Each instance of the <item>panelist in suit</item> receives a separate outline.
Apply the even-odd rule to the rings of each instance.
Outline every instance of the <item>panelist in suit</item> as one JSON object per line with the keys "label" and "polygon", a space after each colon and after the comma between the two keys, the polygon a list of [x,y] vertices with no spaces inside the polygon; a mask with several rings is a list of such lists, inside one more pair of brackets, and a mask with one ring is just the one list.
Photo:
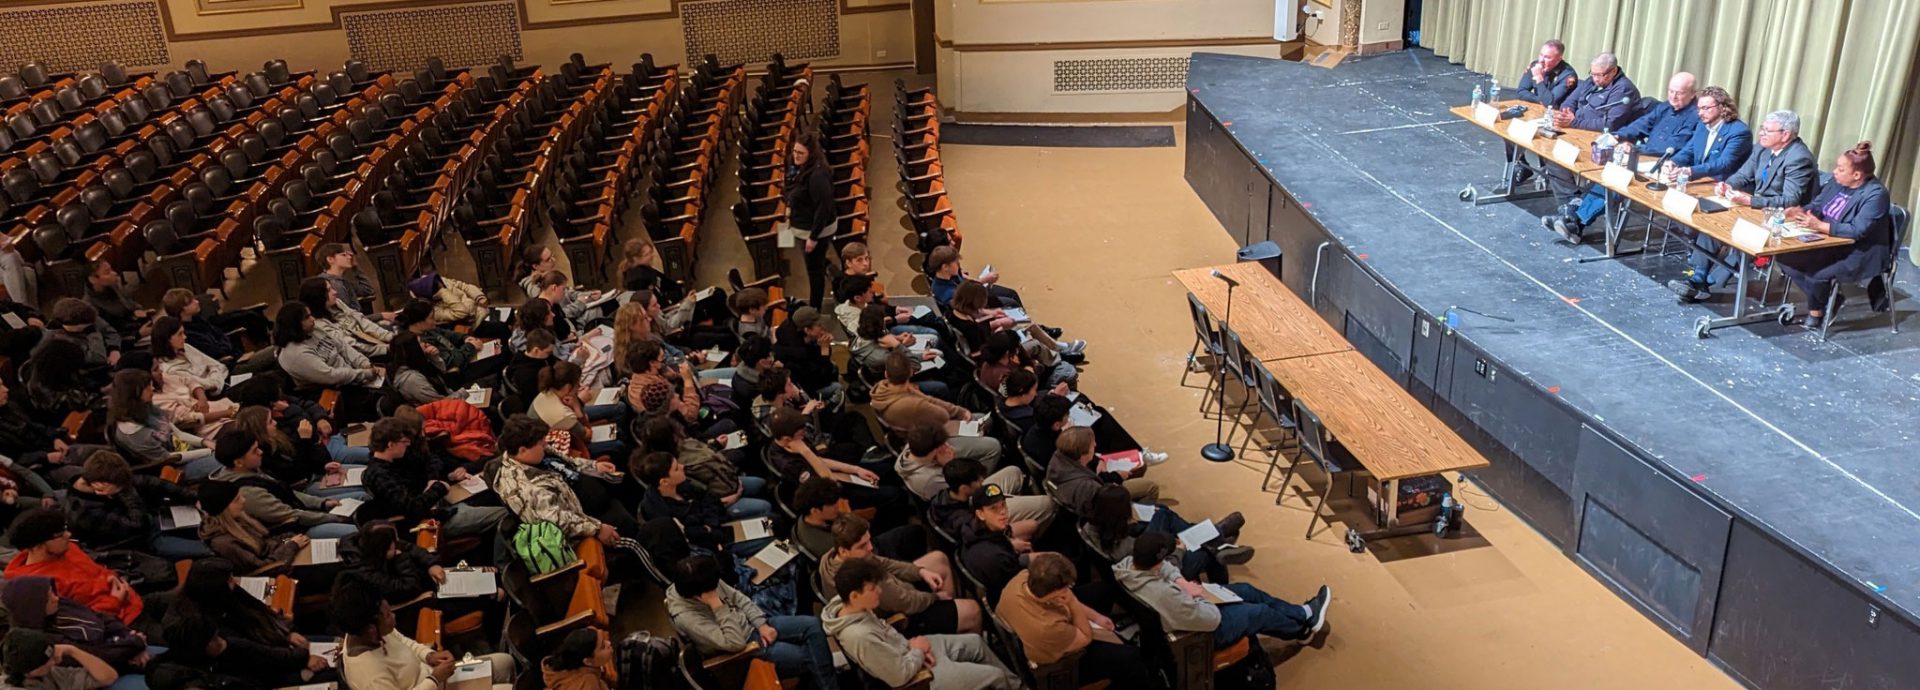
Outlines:
{"label": "panelist in suit", "polygon": [[[1618,138],[1645,156],[1659,157],[1669,150],[1677,152],[1686,147],[1701,122],[1696,112],[1696,78],[1691,73],[1679,72],[1670,77],[1665,103],[1655,105],[1614,133]],[[1543,222],[1561,234],[1570,243],[1579,245],[1583,229],[1606,210],[1606,189],[1597,185],[1590,185],[1584,196],[1563,206],[1557,215],[1543,218]]]}
{"label": "panelist in suit", "polygon": [[[1523,73],[1518,88],[1518,97],[1523,100],[1544,105],[1549,110],[1558,107],[1573,90],[1578,83],[1579,75],[1563,58],[1565,47],[1559,39],[1550,39],[1541,44],[1537,57]],[[1524,165],[1516,168],[1514,180],[1515,185],[1525,182],[1533,174],[1530,168]],[[1508,141],[1505,145],[1507,157],[1512,158],[1515,154],[1514,145]]]}
{"label": "panelist in suit", "polygon": [[[1800,117],[1792,111],[1776,111],[1766,116],[1758,133],[1759,146],[1739,169],[1716,187],[1716,192],[1736,204],[1759,208],[1783,208],[1803,205],[1812,198],[1818,170],[1815,158],[1799,136]],[[1685,302],[1700,302],[1709,298],[1711,286],[1723,284],[1733,273],[1723,263],[1714,261],[1712,256],[1724,254],[1725,249],[1710,238],[1699,237],[1689,259],[1688,279],[1670,281],[1668,285]]]}
{"label": "panelist in suit", "polygon": [[[1808,301],[1806,324],[1810,330],[1822,326],[1826,304],[1836,280],[1853,280],[1884,267],[1893,249],[1894,232],[1888,191],[1875,176],[1875,163],[1868,142],[1862,142],[1838,156],[1831,180],[1825,183],[1807,206],[1787,209],[1787,219],[1819,234],[1854,239],[1851,245],[1781,255],[1779,261],[1785,274],[1804,292]],[[1875,311],[1887,309],[1887,287],[1876,280],[1868,292]],[[1836,295],[1835,309],[1844,301],[1844,294]]]}
{"label": "panelist in suit", "polygon": [[1668,163],[1676,173],[1683,173],[1694,179],[1724,179],[1732,174],[1750,155],[1752,144],[1751,130],[1740,118],[1736,101],[1723,87],[1710,86],[1701,90],[1695,105],[1701,125],[1694,129],[1691,139]]}

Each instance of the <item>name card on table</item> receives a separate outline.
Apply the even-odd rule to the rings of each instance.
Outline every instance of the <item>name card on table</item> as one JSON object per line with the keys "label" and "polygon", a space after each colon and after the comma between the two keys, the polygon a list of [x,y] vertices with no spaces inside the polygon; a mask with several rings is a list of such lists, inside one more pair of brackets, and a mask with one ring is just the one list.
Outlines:
{"label": "name card on table", "polygon": [[1693,214],[1698,207],[1698,199],[1677,188],[1669,188],[1662,198],[1662,207],[1664,212],[1671,217],[1682,222],[1690,222]]}
{"label": "name card on table", "polygon": [[1579,147],[1563,139],[1557,139],[1554,144],[1551,154],[1552,159],[1564,165],[1572,166],[1576,164],[1581,152]]}
{"label": "name card on table", "polygon": [[1482,102],[1474,104],[1472,116],[1474,121],[1486,127],[1493,127],[1498,120],[1499,114],[1499,110],[1487,103]]}
{"label": "name card on table", "polygon": [[1507,132],[1510,137],[1517,141],[1527,142],[1532,140],[1536,135],[1540,127],[1540,122],[1533,120],[1518,118],[1509,121]]}
{"label": "name card on table", "polygon": [[1609,163],[1602,170],[1601,180],[1603,185],[1616,191],[1625,192],[1631,185],[1633,178],[1633,172],[1625,166]]}
{"label": "name card on table", "polygon": [[1733,244],[1750,254],[1756,254],[1765,249],[1772,236],[1771,232],[1765,227],[1745,219],[1741,218],[1736,220],[1731,232],[1730,239]]}

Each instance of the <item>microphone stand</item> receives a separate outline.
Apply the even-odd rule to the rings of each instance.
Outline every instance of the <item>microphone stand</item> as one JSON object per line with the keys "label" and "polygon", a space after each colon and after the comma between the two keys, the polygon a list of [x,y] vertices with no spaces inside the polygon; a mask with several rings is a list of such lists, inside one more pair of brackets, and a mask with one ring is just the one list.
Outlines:
{"label": "microphone stand", "polygon": [[[1216,366],[1216,376],[1220,379],[1216,399],[1219,415],[1216,419],[1216,434],[1214,442],[1203,446],[1201,456],[1208,461],[1219,463],[1233,461],[1236,452],[1224,442],[1225,402],[1225,388],[1228,374],[1226,359],[1222,356]],[[1233,303],[1232,293],[1237,282],[1223,279],[1227,286],[1227,294],[1226,307],[1220,327],[1223,341],[1224,335],[1229,328]]]}

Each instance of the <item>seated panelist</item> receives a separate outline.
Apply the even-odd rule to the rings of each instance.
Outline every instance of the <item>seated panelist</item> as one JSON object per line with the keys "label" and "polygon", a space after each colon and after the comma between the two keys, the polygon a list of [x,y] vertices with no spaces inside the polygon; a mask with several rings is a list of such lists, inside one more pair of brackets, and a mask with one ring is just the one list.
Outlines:
{"label": "seated panelist", "polygon": [[[1854,239],[1851,245],[1785,254],[1779,257],[1784,272],[1808,298],[1807,326],[1818,330],[1826,316],[1824,310],[1836,280],[1853,280],[1875,272],[1887,263],[1894,239],[1888,190],[1875,176],[1876,165],[1868,142],[1863,141],[1837,157],[1831,180],[1822,185],[1809,205],[1787,209],[1787,219],[1817,234]],[[1889,308],[1887,285],[1876,279],[1869,289],[1869,297],[1876,312]],[[1836,296],[1835,308],[1845,301],[1843,294]]]}

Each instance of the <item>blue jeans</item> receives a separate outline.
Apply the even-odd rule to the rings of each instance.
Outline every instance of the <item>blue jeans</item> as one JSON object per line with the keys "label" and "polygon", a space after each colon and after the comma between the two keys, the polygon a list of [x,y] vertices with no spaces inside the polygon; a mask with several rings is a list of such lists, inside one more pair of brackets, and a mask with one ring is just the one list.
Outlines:
{"label": "blue jeans", "polygon": [[1576,219],[1584,226],[1590,224],[1604,212],[1606,207],[1606,192],[1603,187],[1597,185],[1590,189],[1581,201],[1575,212]]}
{"label": "blue jeans", "polygon": [[1720,263],[1711,260],[1709,252],[1713,255],[1728,255],[1721,244],[1710,238],[1702,236],[1696,238],[1695,245],[1689,257],[1688,265],[1692,272],[1688,280],[1696,285],[1710,288],[1722,284],[1733,275],[1732,271]]}
{"label": "blue jeans", "polygon": [[211,557],[213,553],[203,542],[198,539],[163,533],[156,533],[150,540],[150,545],[155,555],[171,560],[194,559]]}
{"label": "blue jeans", "polygon": [[759,477],[744,475],[739,478],[742,489],[742,497],[728,508],[728,520],[735,520],[772,515],[772,504],[762,497],[767,487],[767,481]]}
{"label": "blue jeans", "polygon": [[901,324],[890,327],[889,332],[894,335],[911,334],[917,336],[936,336],[940,334],[936,329],[924,326],[912,324]]}
{"label": "blue jeans", "polygon": [[[1218,567],[1213,552],[1198,545],[1188,545],[1179,567],[1183,576],[1191,580],[1196,579],[1203,573],[1208,575],[1209,582],[1224,583],[1227,579],[1224,567]],[[1190,523],[1170,508],[1160,505],[1152,518],[1146,524],[1146,531],[1160,532],[1176,536],[1181,532],[1191,527]]]}
{"label": "blue jeans", "polygon": [[326,523],[309,528],[306,533],[312,539],[331,539],[348,537],[357,533],[357,528],[354,524],[344,523]]}
{"label": "blue jeans", "polygon": [[198,448],[189,450],[182,454],[183,461],[180,466],[183,476],[183,483],[193,484],[206,480],[209,476],[223,467],[213,455],[213,450],[204,448]]}
{"label": "blue jeans", "polygon": [[[108,690],[147,690],[149,686],[143,674],[135,673],[122,673],[115,682],[107,686]],[[163,646],[147,645],[147,651],[150,656],[157,657],[167,652],[168,648]]]}
{"label": "blue jeans", "polygon": [[825,690],[839,690],[832,655],[827,636],[818,618],[810,616],[776,616],[768,618],[768,625],[776,630],[776,640],[774,644],[764,647],[760,653],[760,658],[772,662],[782,677],[796,677],[805,673],[811,674],[814,688]]}
{"label": "blue jeans", "polygon": [[915,381],[915,383],[921,391],[929,396],[945,401],[952,402],[952,394],[949,385],[943,381],[933,380]]}
{"label": "blue jeans", "polygon": [[371,448],[365,446],[355,447],[349,446],[345,435],[335,434],[327,440],[326,446],[330,456],[334,461],[346,464],[364,465],[370,461]]}
{"label": "blue jeans", "polygon": [[1309,630],[1310,619],[1303,606],[1277,599],[1246,583],[1233,583],[1225,586],[1244,601],[1219,606],[1220,622],[1214,633],[1216,648],[1225,648],[1255,634],[1264,634],[1286,640],[1302,639]]}

